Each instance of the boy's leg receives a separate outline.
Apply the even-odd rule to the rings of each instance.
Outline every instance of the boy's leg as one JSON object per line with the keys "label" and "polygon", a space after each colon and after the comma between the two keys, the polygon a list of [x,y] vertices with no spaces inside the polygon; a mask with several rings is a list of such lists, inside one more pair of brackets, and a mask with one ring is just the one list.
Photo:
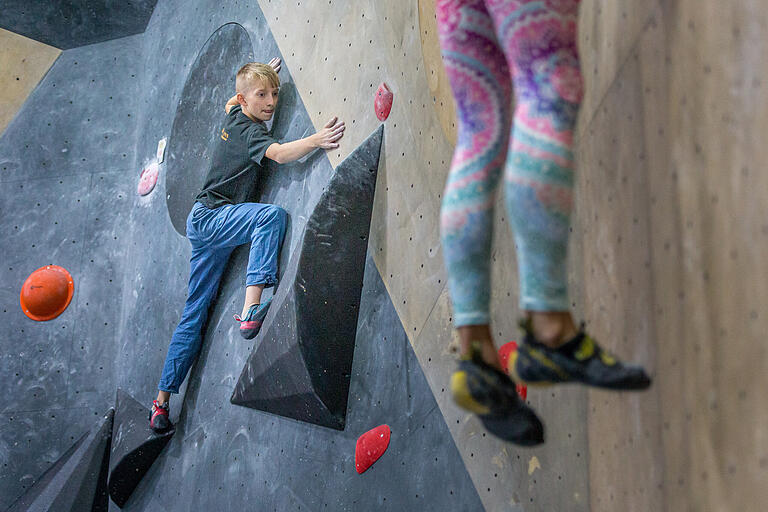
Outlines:
{"label": "boy's leg", "polygon": [[240,322],[240,335],[247,339],[255,337],[258,333],[269,308],[269,301],[261,304],[261,293],[264,288],[274,286],[277,282],[277,271],[279,252],[285,233],[287,221],[286,211],[275,205],[255,203],[243,203],[235,205],[227,205],[217,209],[216,236],[211,241],[212,247],[231,247],[250,243],[249,258],[247,269],[245,302],[242,315],[234,318]]}
{"label": "boy's leg", "polygon": [[242,312],[241,317],[245,317],[251,305],[256,304],[260,304],[262,295],[264,288],[264,284],[255,285],[247,286],[246,289],[245,298]]}
{"label": "boy's leg", "polygon": [[287,215],[284,209],[270,204],[270,208],[259,211],[251,237],[251,243],[246,280],[246,286],[262,286],[268,288],[277,284],[277,278],[279,254],[285,235],[287,224]]}
{"label": "boy's leg", "polygon": [[277,284],[278,256],[285,234],[287,223],[287,216],[284,209],[276,205],[255,203],[243,203],[235,205],[226,205],[218,209],[222,218],[214,240],[210,243],[214,247],[233,247],[244,244],[251,243],[246,278],[246,286],[263,285],[266,289]]}
{"label": "boy's leg", "polygon": [[217,293],[220,280],[231,252],[232,248],[222,248],[212,249],[208,246],[193,243],[190,265],[190,274],[187,299],[181,319],[172,337],[158,389],[170,393],[178,393],[179,388],[201,347],[202,337],[201,331],[207,319],[210,305]]}

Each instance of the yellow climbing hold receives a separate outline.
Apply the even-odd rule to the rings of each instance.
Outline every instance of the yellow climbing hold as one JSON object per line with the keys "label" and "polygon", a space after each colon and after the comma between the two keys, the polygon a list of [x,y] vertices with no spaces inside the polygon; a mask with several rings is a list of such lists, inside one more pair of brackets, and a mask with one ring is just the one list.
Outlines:
{"label": "yellow climbing hold", "polygon": [[529,476],[533,474],[536,469],[541,469],[541,466],[537,457],[533,456],[529,461],[529,463],[528,472]]}

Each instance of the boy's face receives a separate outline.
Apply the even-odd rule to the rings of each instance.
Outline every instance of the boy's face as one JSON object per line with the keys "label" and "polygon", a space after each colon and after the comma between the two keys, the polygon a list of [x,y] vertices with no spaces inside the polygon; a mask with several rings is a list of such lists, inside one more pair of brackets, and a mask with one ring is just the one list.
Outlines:
{"label": "boy's face", "polygon": [[251,88],[245,95],[238,93],[238,99],[242,107],[243,112],[250,118],[254,120],[269,121],[272,117],[278,101],[279,88],[272,87],[271,85],[260,80],[256,80]]}

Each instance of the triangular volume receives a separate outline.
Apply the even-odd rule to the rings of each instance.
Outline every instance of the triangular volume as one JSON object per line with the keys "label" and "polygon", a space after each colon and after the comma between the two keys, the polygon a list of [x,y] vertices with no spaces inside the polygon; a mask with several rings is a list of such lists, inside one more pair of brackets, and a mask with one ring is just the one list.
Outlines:
{"label": "triangular volume", "polygon": [[103,491],[106,487],[106,475],[102,468],[106,465],[112,430],[114,410],[110,409],[93,428],[90,432],[84,435],[48,469],[36,483],[8,509],[8,512],[34,511],[83,511],[106,510]]}
{"label": "triangular volume", "polygon": [[118,388],[114,427],[114,433],[110,458],[108,487],[110,496],[113,502],[122,508],[128,500],[138,484],[160,454],[175,432],[175,427],[159,435],[149,428],[149,410],[124,391]]}
{"label": "triangular volume", "polygon": [[329,184],[310,217],[297,250],[291,259],[262,330],[262,338],[249,357],[233,392],[231,402],[237,404],[336,429],[344,429],[352,363],[373,203],[383,132],[382,125],[338,166]]}

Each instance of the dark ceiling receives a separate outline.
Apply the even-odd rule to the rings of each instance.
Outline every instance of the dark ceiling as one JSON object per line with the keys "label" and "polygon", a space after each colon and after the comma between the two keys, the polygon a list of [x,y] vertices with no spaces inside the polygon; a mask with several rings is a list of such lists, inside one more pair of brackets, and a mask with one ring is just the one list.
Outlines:
{"label": "dark ceiling", "polygon": [[57,1],[1,0],[0,5],[0,27],[63,50],[105,41],[144,32],[158,0],[61,0]]}

